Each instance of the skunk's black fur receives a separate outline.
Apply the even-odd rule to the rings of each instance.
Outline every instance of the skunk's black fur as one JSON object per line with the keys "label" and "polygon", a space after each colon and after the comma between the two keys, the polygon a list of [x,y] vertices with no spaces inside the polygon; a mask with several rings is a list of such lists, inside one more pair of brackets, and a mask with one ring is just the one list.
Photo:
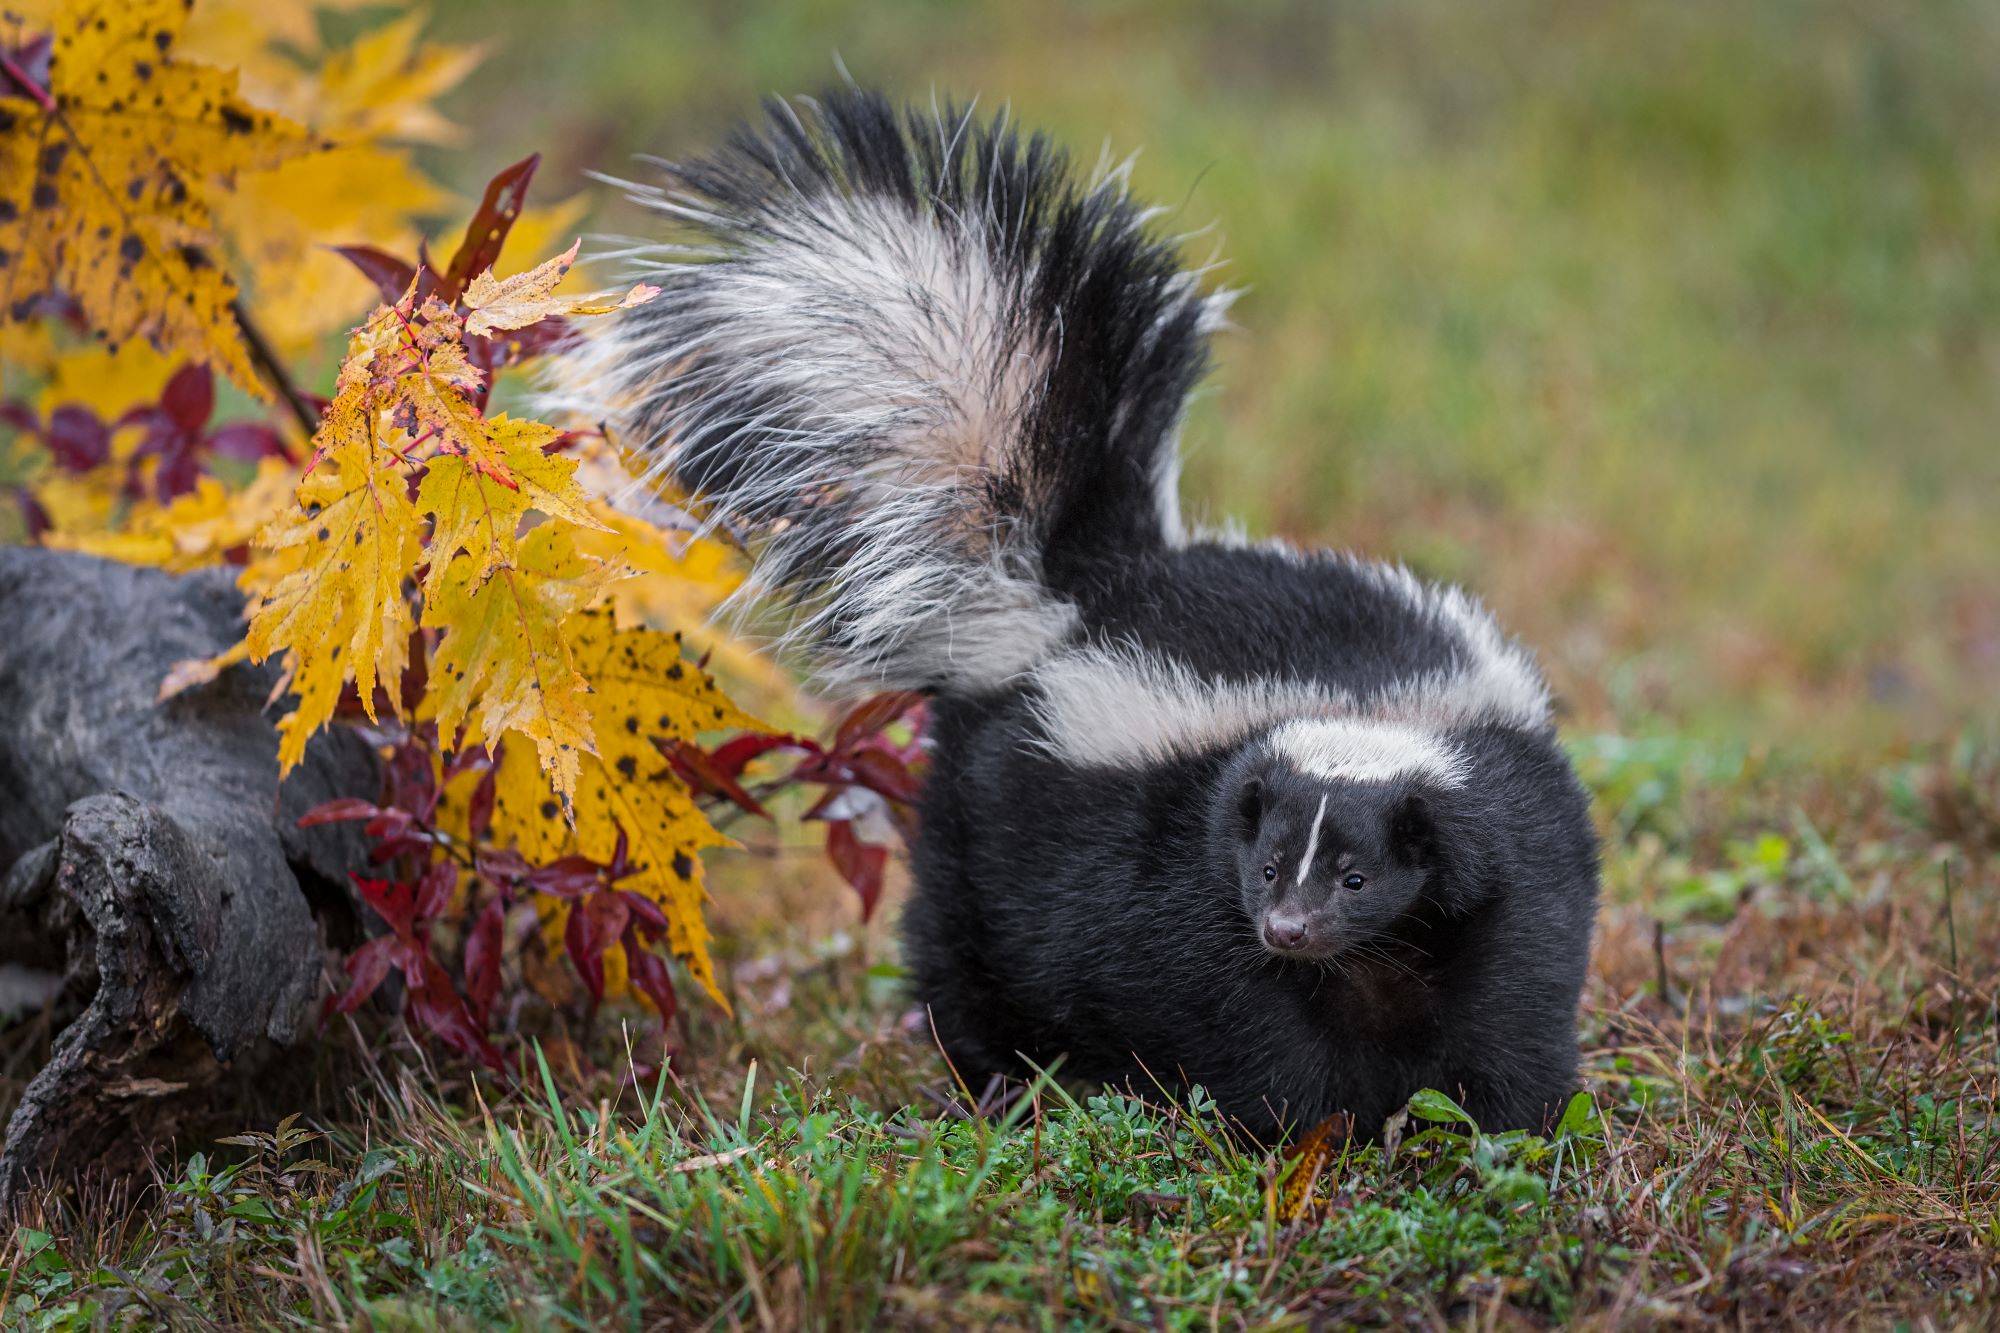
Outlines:
{"label": "skunk's black fur", "polygon": [[1205,1085],[1225,1112],[1265,1136],[1344,1111],[1367,1133],[1422,1086],[1449,1091],[1488,1129],[1542,1126],[1574,1077],[1574,1021],[1596,901],[1596,850],[1583,795],[1554,737],[1540,673],[1470,597],[1351,557],[1188,536],[1175,497],[1177,423],[1227,299],[1205,294],[1111,172],[1086,185],[1050,144],[963,112],[899,112],[880,97],[847,90],[820,102],[770,104],[767,122],[638,197],[690,224],[701,241],[647,272],[665,294],[626,313],[582,355],[562,395],[753,543],[759,586],[793,605],[795,633],[830,681],[931,691],[935,747],[904,937],[915,989],[961,1075],[1023,1071],[1029,1062],[1146,1089]]}

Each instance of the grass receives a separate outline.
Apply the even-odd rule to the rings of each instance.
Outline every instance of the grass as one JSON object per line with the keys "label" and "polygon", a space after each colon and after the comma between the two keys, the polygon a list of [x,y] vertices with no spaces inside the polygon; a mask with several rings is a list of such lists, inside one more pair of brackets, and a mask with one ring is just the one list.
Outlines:
{"label": "grass", "polygon": [[[864,927],[809,857],[717,858],[715,920],[736,1015],[690,1014],[670,1081],[634,1083],[614,1029],[549,1031],[546,1078],[512,1089],[429,1067],[396,1026],[341,1034],[291,1130],[242,1143],[186,1144],[131,1195],[96,1187],[44,1197],[0,1251],[0,1326],[31,1328],[919,1327],[1674,1326],[1985,1328],[2000,1324],[2000,1110],[2000,448],[2000,227],[2000,23],[1976,0],[1931,0],[1891,19],[1860,5],[1529,1],[1318,4],[781,2],[767,5],[439,3],[441,31],[506,39],[454,108],[473,136],[433,165],[464,189],[534,147],[552,196],[633,152],[694,150],[763,93],[826,83],[836,52],[861,78],[912,93],[973,93],[1084,148],[1144,149],[1135,183],[1187,231],[1212,227],[1245,298],[1189,427],[1188,497],[1213,516],[1399,558],[1480,591],[1549,664],[1606,842],[1605,900],[1581,1030],[1589,1117],[1547,1143],[1415,1120],[1395,1155],[1358,1148],[1324,1163],[1297,1218],[1279,1212],[1295,1165],[1236,1144],[1197,1101],[1166,1109],[1053,1082],[1003,1116],[966,1118],[948,1071],[903,1012],[886,924]],[[640,219],[602,199],[593,226],[629,231]],[[0,1068],[0,1099],[24,1066],[19,1032]]]}
{"label": "grass", "polygon": [[[512,1089],[421,1066],[392,1026],[349,1052],[360,1088],[350,1108],[169,1160],[129,1209],[87,1192],[47,1197],[12,1238],[1,1308],[16,1327],[665,1328],[1173,1327],[1662,1325],[1988,1327],[2000,1314],[2000,917],[1992,891],[2000,844],[1995,737],[1857,774],[1661,737],[1576,744],[1610,833],[1606,907],[1585,1015],[1583,1098],[1553,1140],[1463,1131],[1446,1099],[1420,1099],[1395,1151],[1353,1146],[1322,1161],[1296,1213],[1283,1203],[1305,1160],[1241,1145],[1197,1096],[1166,1105],[1047,1080],[1004,1111],[972,1116],[921,1029],[903,1016],[882,932],[829,931],[830,901],[726,963],[738,1017],[697,1016],[675,1073],[635,1087],[615,1030],[553,1042],[537,1078]],[[767,907],[761,888],[723,911]]]}

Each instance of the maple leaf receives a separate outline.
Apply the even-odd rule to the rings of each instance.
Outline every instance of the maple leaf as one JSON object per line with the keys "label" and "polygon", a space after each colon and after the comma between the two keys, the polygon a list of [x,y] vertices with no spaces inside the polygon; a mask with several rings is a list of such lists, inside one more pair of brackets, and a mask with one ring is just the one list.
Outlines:
{"label": "maple leaf", "polygon": [[530,509],[584,527],[600,527],[576,478],[577,461],[544,451],[561,433],[549,425],[501,416],[484,422],[485,450],[500,466],[512,484],[504,485],[469,459],[449,455],[433,458],[418,491],[418,508],[436,517],[428,549],[431,566],[424,586],[427,597],[439,589],[456,553],[464,550],[477,567],[467,577],[477,581],[518,560],[517,529]]}
{"label": "maple leaf", "polygon": [[307,739],[331,717],[344,683],[352,681],[371,720],[376,716],[374,696],[377,679],[399,683],[405,663],[412,616],[401,586],[419,557],[419,517],[392,456],[373,447],[370,424],[355,419],[356,404],[335,401],[319,438],[340,441],[298,485],[295,506],[267,525],[256,540],[269,554],[247,566],[241,581],[252,596],[246,640],[253,661],[284,652],[298,706],[279,722],[281,768],[288,772],[302,757]]}
{"label": "maple leaf", "polygon": [[235,319],[236,285],[216,261],[215,230],[206,192],[213,181],[228,185],[240,173],[273,166],[314,149],[304,129],[240,98],[235,74],[174,58],[187,8],[178,0],[85,0],[65,8],[55,31],[46,89],[29,83],[23,96],[0,97],[0,259],[0,319],[23,320],[59,292],[72,300],[89,326],[115,344],[137,338],[214,363],[243,388],[262,397]]}
{"label": "maple leaf", "polygon": [[294,468],[281,459],[265,458],[248,486],[233,492],[212,476],[199,477],[193,490],[164,505],[144,502],[134,505],[116,532],[84,533],[49,532],[43,544],[59,549],[76,550],[134,564],[157,566],[178,574],[218,562],[229,552],[248,545],[290,499],[297,481]]}
{"label": "maple leaf", "polygon": [[619,301],[593,303],[555,295],[555,290],[573,266],[581,243],[578,239],[565,252],[523,273],[507,279],[496,279],[490,269],[474,277],[466,289],[463,300],[470,312],[465,324],[467,334],[480,337],[497,331],[520,329],[547,319],[569,315],[599,315],[645,303],[659,295],[659,288],[643,284],[635,286]]}
{"label": "maple leaf", "polygon": [[712,825],[653,744],[653,737],[691,739],[700,731],[740,728],[769,729],[728,700],[705,670],[684,657],[679,636],[641,628],[619,629],[610,610],[600,608],[573,615],[568,625],[575,662],[594,687],[588,701],[598,752],[585,757],[568,817],[549,791],[547,781],[525,757],[526,742],[510,742],[503,750],[495,782],[494,834],[512,841],[530,862],[549,862],[571,852],[605,864],[614,859],[621,834],[629,843],[630,873],[619,884],[657,903],[669,920],[668,947],[711,996],[726,1007],[709,959],[700,853],[710,847],[735,845]]}
{"label": "maple leaf", "polygon": [[577,555],[567,527],[554,523],[538,526],[521,542],[515,561],[495,567],[482,557],[462,556],[451,559],[434,592],[426,595],[422,624],[441,631],[430,667],[428,701],[442,735],[451,736],[465,725],[468,741],[494,743],[509,729],[531,740],[557,794],[567,801],[574,794],[582,756],[594,747],[586,680],[577,670],[561,627],[565,616],[587,604],[617,571]]}
{"label": "maple leaf", "polygon": [[217,223],[243,261],[258,322],[282,352],[307,352],[321,336],[350,323],[372,303],[372,288],[330,246],[341,241],[413,249],[419,236],[412,217],[442,211],[451,199],[422,173],[402,150],[367,144],[342,143],[324,152],[240,179],[236,189],[213,200]]}
{"label": "maple leaf", "polygon": [[[590,510],[601,526],[577,535],[578,550],[602,559],[623,561],[633,572],[610,589],[610,601],[621,623],[654,625],[680,631],[699,655],[710,656],[736,690],[747,691],[754,704],[778,706],[795,697],[796,685],[772,656],[713,628],[718,610],[743,582],[747,568],[740,554],[722,541],[662,525],[594,499]],[[609,489],[625,474],[616,470],[594,489]],[[600,460],[587,453],[582,463],[588,467]]]}
{"label": "maple leaf", "polygon": [[410,143],[450,144],[463,138],[461,130],[437,112],[429,103],[458,85],[484,58],[487,44],[459,46],[418,40],[428,17],[421,9],[362,34],[345,47],[331,53],[322,64],[313,85],[282,104],[301,119],[344,140],[393,140]]}

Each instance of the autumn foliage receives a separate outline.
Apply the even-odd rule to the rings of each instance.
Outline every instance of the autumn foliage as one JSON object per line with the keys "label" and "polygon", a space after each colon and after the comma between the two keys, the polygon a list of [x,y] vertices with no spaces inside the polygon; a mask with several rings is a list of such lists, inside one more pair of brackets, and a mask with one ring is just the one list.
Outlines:
{"label": "autumn foliage", "polygon": [[703,627],[739,579],[735,560],[665,496],[634,512],[613,508],[617,441],[493,409],[495,384],[526,362],[560,354],[588,321],[657,295],[649,286],[594,296],[577,281],[577,245],[525,266],[507,257],[550,249],[579,207],[529,208],[534,156],[496,174],[448,254],[432,258],[427,224],[452,205],[409,161],[409,145],[454,137],[429,103],[471,68],[477,53],[422,42],[419,14],[396,16],[336,50],[321,45],[313,5],[217,0],[71,0],[0,21],[1,417],[11,434],[0,464],[19,538],[180,571],[229,563],[248,599],[243,641],[215,659],[180,664],[161,693],[198,688],[241,661],[280,663],[279,759],[288,772],[323,727],[357,726],[384,758],[384,790],[317,808],[308,822],[362,821],[379,871],[354,882],[379,931],[350,955],[331,1007],[353,1011],[398,972],[410,1021],[460,1051],[503,1069],[495,999],[523,982],[560,1002],[559,958],[592,1004],[629,986],[667,1018],[677,1006],[672,965],[725,1005],[708,946],[701,855],[729,841],[710,819],[722,807],[762,817],[774,792],[808,783],[821,791],[806,817],[826,821],[829,859],[872,910],[888,852],[878,828],[910,825],[920,747],[898,721],[922,712],[908,695],[863,702],[825,742],[776,732],[730,701],[686,635],[741,666],[748,655]]}

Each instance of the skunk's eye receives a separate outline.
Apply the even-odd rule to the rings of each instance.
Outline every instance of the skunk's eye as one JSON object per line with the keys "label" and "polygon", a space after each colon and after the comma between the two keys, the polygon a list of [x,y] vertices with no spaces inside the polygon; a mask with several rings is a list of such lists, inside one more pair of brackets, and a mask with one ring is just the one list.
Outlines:
{"label": "skunk's eye", "polygon": [[1365,876],[1358,873],[1350,873],[1342,880],[1343,886],[1351,890],[1360,890],[1367,882]]}
{"label": "skunk's eye", "polygon": [[1277,873],[1277,868],[1275,862],[1271,862],[1266,864],[1263,870],[1263,877],[1267,883],[1276,879]]}

